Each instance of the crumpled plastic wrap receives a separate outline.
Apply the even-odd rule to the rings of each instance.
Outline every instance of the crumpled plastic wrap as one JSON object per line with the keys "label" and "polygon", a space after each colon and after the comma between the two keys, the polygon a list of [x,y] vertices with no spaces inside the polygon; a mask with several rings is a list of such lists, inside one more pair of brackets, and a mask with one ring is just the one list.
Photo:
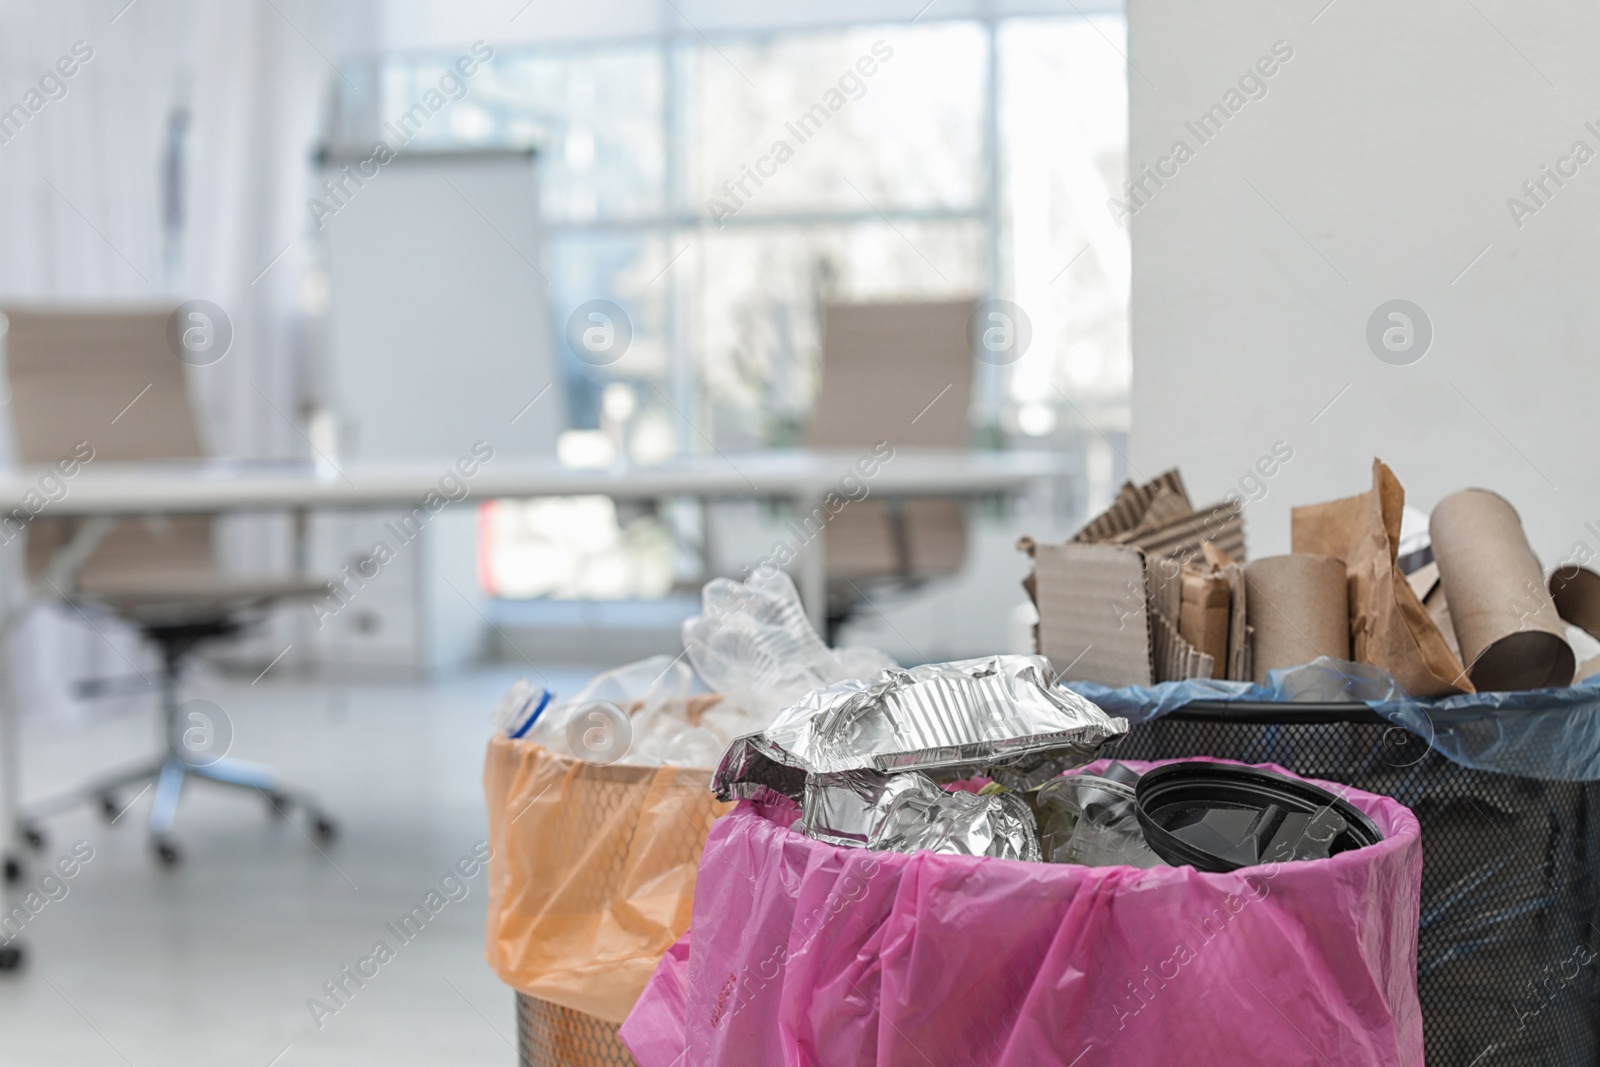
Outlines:
{"label": "crumpled plastic wrap", "polygon": [[715,578],[702,588],[702,613],[683,622],[682,637],[689,659],[710,688],[759,721],[752,729],[759,729],[810,691],[847,679],[869,678],[898,664],[879,650],[858,646],[830,650],[812,627],[792,580],[780,570],[767,576],[758,569],[746,582]]}
{"label": "crumpled plastic wrap", "polygon": [[[760,796],[771,790],[802,802],[802,828],[809,836],[856,847],[933,847],[946,852],[962,851],[957,842],[987,841],[984,855],[1039,855],[1031,812],[1017,801],[945,793],[937,783],[983,774],[1008,789],[1026,790],[1093,758],[1103,745],[1126,732],[1127,721],[1110,717],[1092,703],[1052,683],[1048,664],[1042,657],[1012,655],[885,671],[873,681],[845,681],[812,692],[780,715],[765,731],[736,739],[719,765],[712,784],[721,800]],[[1031,843],[1013,842],[1014,823],[1021,820]],[[923,820],[921,830],[910,824],[913,812]]]}
{"label": "crumpled plastic wrap", "polygon": [[1421,739],[1447,759],[1469,769],[1555,781],[1600,781],[1600,675],[1563,688],[1518,692],[1487,692],[1426,699],[1409,696],[1390,675],[1379,668],[1322,657],[1302,666],[1270,672],[1266,685],[1206,679],[1164,683],[1150,687],[1111,688],[1086,682],[1067,682],[1071,689],[1134,724],[1155,720],[1196,701],[1264,701],[1359,702]]}

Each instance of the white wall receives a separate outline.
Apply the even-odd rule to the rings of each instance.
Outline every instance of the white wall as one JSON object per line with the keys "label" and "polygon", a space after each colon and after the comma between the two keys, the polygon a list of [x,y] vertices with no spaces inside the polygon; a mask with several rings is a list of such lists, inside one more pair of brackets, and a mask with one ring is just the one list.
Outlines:
{"label": "white wall", "polygon": [[[1146,475],[1179,463],[1197,497],[1219,497],[1280,439],[1295,450],[1246,519],[1252,556],[1288,551],[1289,506],[1362,491],[1375,453],[1392,465],[1414,503],[1426,510],[1451,490],[1474,485],[1496,489],[1514,502],[1547,566],[1581,539],[1600,549],[1582,524],[1600,518],[1600,465],[1595,462],[1600,330],[1600,157],[1588,163],[1518,229],[1506,201],[1580,140],[1600,153],[1600,98],[1592,45],[1600,38],[1600,8],[1573,0],[1533,5],[1506,0],[1419,0],[1401,5],[1339,0],[1130,0],[1132,169],[1154,163],[1182,137],[1196,152],[1132,217],[1133,464]],[[1408,367],[1384,364],[1367,348],[1366,321],[1380,303],[1407,298],[1426,310],[1436,333],[1426,357]],[[1269,81],[1266,97],[1247,103],[1203,146],[1186,128],[1280,39],[1295,53]]]}

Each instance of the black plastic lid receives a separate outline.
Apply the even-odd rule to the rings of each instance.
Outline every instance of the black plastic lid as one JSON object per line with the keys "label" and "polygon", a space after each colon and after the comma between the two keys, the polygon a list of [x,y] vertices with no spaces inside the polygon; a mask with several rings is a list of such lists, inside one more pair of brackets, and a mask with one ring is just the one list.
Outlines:
{"label": "black plastic lid", "polygon": [[1150,849],[1172,866],[1189,865],[1203,871],[1222,873],[1262,863],[1318,859],[1380,842],[1384,837],[1375,824],[1352,804],[1309,782],[1250,767],[1202,761],[1171,764],[1145,772],[1136,786],[1136,813]]}

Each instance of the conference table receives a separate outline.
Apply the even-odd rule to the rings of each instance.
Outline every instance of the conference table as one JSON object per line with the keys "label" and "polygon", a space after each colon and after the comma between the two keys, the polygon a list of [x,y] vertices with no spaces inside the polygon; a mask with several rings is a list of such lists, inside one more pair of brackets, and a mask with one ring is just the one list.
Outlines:
{"label": "conference table", "polygon": [[[8,589],[0,616],[0,656],[9,673],[11,635],[30,605],[71,594],[77,572],[118,518],[289,512],[295,517],[295,568],[306,571],[308,515],[323,510],[410,508],[440,501],[441,481],[447,474],[466,484],[468,496],[444,506],[461,507],[487,500],[603,495],[621,501],[757,499],[787,501],[802,515],[860,494],[883,499],[926,497],[979,498],[1014,494],[1044,480],[1068,476],[1067,456],[1045,452],[897,448],[886,461],[869,449],[717,451],[682,457],[657,465],[574,469],[551,459],[492,458],[464,478],[449,460],[402,462],[183,460],[131,463],[96,461],[85,465],[69,478],[43,482],[54,468],[18,466],[0,474],[0,520],[17,513],[84,520],[23,595]],[[6,855],[19,855],[19,754],[15,688],[10,677],[0,677],[0,827],[7,827]],[[827,579],[824,537],[814,536],[792,547],[798,588],[811,618],[821,631],[825,619]],[[40,486],[58,482],[66,488],[43,496]]]}

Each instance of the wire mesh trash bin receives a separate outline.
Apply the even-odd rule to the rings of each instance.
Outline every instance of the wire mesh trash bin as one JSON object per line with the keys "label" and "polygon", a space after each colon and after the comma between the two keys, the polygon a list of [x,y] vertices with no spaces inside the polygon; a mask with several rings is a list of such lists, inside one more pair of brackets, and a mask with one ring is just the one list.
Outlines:
{"label": "wire mesh trash bin", "polygon": [[1198,702],[1134,728],[1108,754],[1120,759],[1158,760],[1201,755],[1283,766],[1303,776],[1343,782],[1361,790],[1392,796],[1413,811],[1421,824],[1424,861],[1417,980],[1429,1067],[1489,1067],[1498,1063],[1545,1067],[1591,1067],[1600,1061],[1600,937],[1596,872],[1596,790],[1591,783],[1543,780],[1473,770],[1455,763],[1361,704]]}
{"label": "wire mesh trash bin", "polygon": [[636,1067],[635,1062],[617,1037],[619,1025],[518,992],[516,996],[519,1063],[522,1067]]}
{"label": "wire mesh trash bin", "polygon": [[634,1064],[616,1037],[617,1030],[662,955],[687,927],[698,861],[711,823],[730,806],[716,802],[709,789],[710,770],[646,765],[598,765],[550,752],[529,741],[492,738],[484,766],[491,842],[487,960],[500,978],[517,991],[520,1062],[537,1067],[605,1067]]}

